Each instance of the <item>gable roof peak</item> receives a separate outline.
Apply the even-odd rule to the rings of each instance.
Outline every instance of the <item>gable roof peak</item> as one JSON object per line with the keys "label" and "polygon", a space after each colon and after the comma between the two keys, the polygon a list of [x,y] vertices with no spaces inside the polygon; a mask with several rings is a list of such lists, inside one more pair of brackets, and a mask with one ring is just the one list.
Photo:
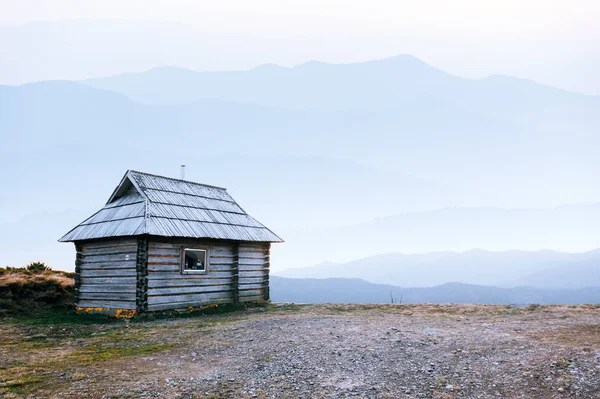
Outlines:
{"label": "gable roof peak", "polygon": [[139,171],[131,169],[129,169],[125,175],[143,175],[156,178],[163,179],[191,184],[201,186],[217,189],[224,190],[226,191],[227,189],[223,187],[196,182],[189,180],[180,179],[159,175]]}

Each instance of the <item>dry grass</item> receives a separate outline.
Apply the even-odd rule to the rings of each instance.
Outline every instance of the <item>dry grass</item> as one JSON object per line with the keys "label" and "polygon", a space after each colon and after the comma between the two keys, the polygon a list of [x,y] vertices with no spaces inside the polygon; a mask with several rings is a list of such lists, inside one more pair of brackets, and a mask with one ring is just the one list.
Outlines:
{"label": "dry grass", "polygon": [[74,281],[67,273],[50,271],[36,272],[30,272],[25,270],[9,271],[4,270],[4,274],[0,274],[0,317],[9,315],[28,314],[44,311],[52,307],[70,307],[72,304],[72,300]]}
{"label": "dry grass", "polygon": [[580,324],[578,325],[570,326],[540,333],[535,335],[535,338],[546,341],[552,341],[575,347],[586,348],[600,348],[600,324]]}
{"label": "dry grass", "polygon": [[22,273],[9,273],[11,274],[0,275],[0,286],[19,285],[25,285],[31,282],[35,283],[46,282],[53,282],[58,286],[65,288],[69,288],[73,286],[74,282],[73,278],[68,277],[61,273],[51,272],[43,272],[39,273],[28,274]]}

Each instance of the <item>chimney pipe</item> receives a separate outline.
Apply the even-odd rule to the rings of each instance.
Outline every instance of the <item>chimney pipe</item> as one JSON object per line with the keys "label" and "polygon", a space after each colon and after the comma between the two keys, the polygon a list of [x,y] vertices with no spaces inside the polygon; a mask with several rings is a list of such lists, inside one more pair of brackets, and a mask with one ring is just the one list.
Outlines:
{"label": "chimney pipe", "polygon": [[180,173],[180,179],[183,180],[185,179],[185,169],[186,165],[182,164],[181,166]]}

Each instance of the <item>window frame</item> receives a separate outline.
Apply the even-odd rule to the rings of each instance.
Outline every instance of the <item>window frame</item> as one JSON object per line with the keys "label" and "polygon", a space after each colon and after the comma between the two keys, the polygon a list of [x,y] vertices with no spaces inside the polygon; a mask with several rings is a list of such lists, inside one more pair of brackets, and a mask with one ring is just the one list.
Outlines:
{"label": "window frame", "polygon": [[[180,270],[181,274],[207,274],[209,266],[209,248],[200,246],[181,246],[181,255]],[[185,254],[186,250],[193,251],[204,251],[205,255],[204,270],[185,270]]]}

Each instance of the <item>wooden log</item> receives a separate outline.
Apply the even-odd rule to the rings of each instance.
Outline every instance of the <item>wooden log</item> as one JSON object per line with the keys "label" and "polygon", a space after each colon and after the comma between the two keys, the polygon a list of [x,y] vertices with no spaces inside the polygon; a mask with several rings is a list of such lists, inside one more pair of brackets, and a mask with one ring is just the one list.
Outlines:
{"label": "wooden log", "polygon": [[219,265],[209,264],[208,269],[209,272],[232,272],[233,270],[233,266],[232,264],[224,265]]}
{"label": "wooden log", "polygon": [[179,272],[180,270],[180,266],[178,263],[165,265],[166,264],[153,264],[149,263],[148,266],[148,271],[151,272]]}
{"label": "wooden log", "polygon": [[188,274],[175,273],[171,272],[155,272],[149,271],[148,276],[149,280],[154,279],[162,279],[160,280],[169,279],[197,279],[220,278],[232,278],[232,272],[210,272],[210,269],[209,272],[205,274],[196,274],[192,273]]}
{"label": "wooden log", "polygon": [[259,278],[267,275],[269,271],[262,269],[264,270],[254,271],[240,271],[239,273],[239,277],[240,279],[248,277],[251,278]]}
{"label": "wooden log", "polygon": [[240,248],[240,257],[249,258],[257,257],[261,257],[265,256],[265,250],[263,249],[244,249]]}
{"label": "wooden log", "polygon": [[260,295],[256,296],[248,296],[240,297],[240,302],[259,302],[264,300],[264,296],[263,295]]}
{"label": "wooden log", "polygon": [[266,263],[266,259],[262,258],[264,259],[246,258],[241,258],[240,256],[239,262],[240,266],[245,265],[245,266],[250,265],[263,265]]}
{"label": "wooden log", "polygon": [[110,248],[114,248],[118,249],[131,247],[136,248],[137,246],[137,241],[134,239],[113,239],[104,241],[96,242],[86,242],[81,245],[81,251],[83,252],[94,249]]}
{"label": "wooden log", "polygon": [[262,295],[264,294],[264,289],[244,290],[240,289],[239,294],[240,298],[249,296]]}
{"label": "wooden log", "polygon": [[262,266],[264,265],[244,265],[240,264],[239,266],[239,270],[242,271],[255,271],[264,272],[265,270],[266,269]]}
{"label": "wooden log", "polygon": [[136,290],[136,284],[117,284],[113,285],[101,284],[86,284],[80,288],[80,292],[92,293],[93,292],[103,292],[126,293],[131,293],[135,294]]}
{"label": "wooden log", "polygon": [[135,269],[136,265],[136,261],[111,262],[92,263],[88,263],[82,260],[81,267],[87,270],[92,269]]}
{"label": "wooden log", "polygon": [[189,307],[194,307],[206,305],[217,304],[226,304],[233,303],[233,298],[224,298],[220,299],[212,299],[200,301],[182,302],[176,302],[156,304],[148,304],[148,311],[158,311],[180,309],[185,309]]}
{"label": "wooden log", "polygon": [[239,280],[240,284],[254,284],[258,283],[263,284],[265,280],[265,277],[263,276],[255,278],[253,278],[245,277]]}
{"label": "wooden log", "polygon": [[81,252],[86,256],[108,255],[125,254],[135,255],[138,249],[134,246],[118,247],[113,246],[111,247],[97,248],[89,249]]}
{"label": "wooden log", "polygon": [[240,291],[244,290],[257,289],[264,289],[264,284],[263,282],[251,284],[246,284],[242,282],[244,281],[240,281],[239,289]]}
{"label": "wooden log", "polygon": [[226,285],[231,286],[232,279],[207,279],[185,280],[168,279],[162,280],[155,280],[151,279],[153,280],[149,280],[148,285],[149,289],[154,288],[166,288],[189,287],[211,286],[214,285]]}
{"label": "wooden log", "polygon": [[192,287],[166,288],[149,288],[148,293],[149,296],[166,296],[186,294],[201,294],[205,293],[226,292],[231,292],[232,290],[230,285],[213,285],[215,286]]}
{"label": "wooden log", "polygon": [[84,263],[94,263],[111,262],[136,261],[136,257],[135,254],[126,254],[104,255],[88,255],[83,254],[83,259]]}
{"label": "wooden log", "polygon": [[136,302],[136,292],[130,293],[101,293],[95,292],[91,293],[87,292],[81,292],[78,300],[92,300],[90,301],[99,300],[106,300],[123,301],[127,301]]}
{"label": "wooden log", "polygon": [[159,264],[163,263],[170,264],[179,264],[181,261],[179,256],[159,257],[154,256],[149,254],[148,259],[148,263],[151,264]]}
{"label": "wooden log", "polygon": [[136,310],[136,304],[135,300],[131,301],[120,301],[98,300],[81,300],[76,303],[76,306],[86,308],[116,309],[123,309]]}
{"label": "wooden log", "polygon": [[98,269],[90,269],[82,268],[81,273],[81,278],[90,277],[126,277],[131,276],[136,277],[136,269],[112,269],[108,270]]}
{"label": "wooden log", "polygon": [[194,294],[173,295],[159,296],[148,296],[148,306],[152,305],[169,303],[186,302],[200,302],[212,300],[217,299],[232,299],[233,295],[230,290],[225,292]]}
{"label": "wooden log", "polygon": [[132,276],[128,277],[81,277],[81,283],[87,285],[102,285],[113,284],[117,285],[122,284],[136,284],[136,276]]}
{"label": "wooden log", "polygon": [[209,264],[212,265],[232,265],[234,261],[234,259],[233,257],[225,259],[221,258],[215,258],[211,256],[209,259]]}
{"label": "wooden log", "polygon": [[148,253],[150,257],[151,256],[174,256],[179,257],[181,253],[181,249],[178,247],[174,247],[176,248],[163,249],[157,248],[153,249],[149,249]]}

